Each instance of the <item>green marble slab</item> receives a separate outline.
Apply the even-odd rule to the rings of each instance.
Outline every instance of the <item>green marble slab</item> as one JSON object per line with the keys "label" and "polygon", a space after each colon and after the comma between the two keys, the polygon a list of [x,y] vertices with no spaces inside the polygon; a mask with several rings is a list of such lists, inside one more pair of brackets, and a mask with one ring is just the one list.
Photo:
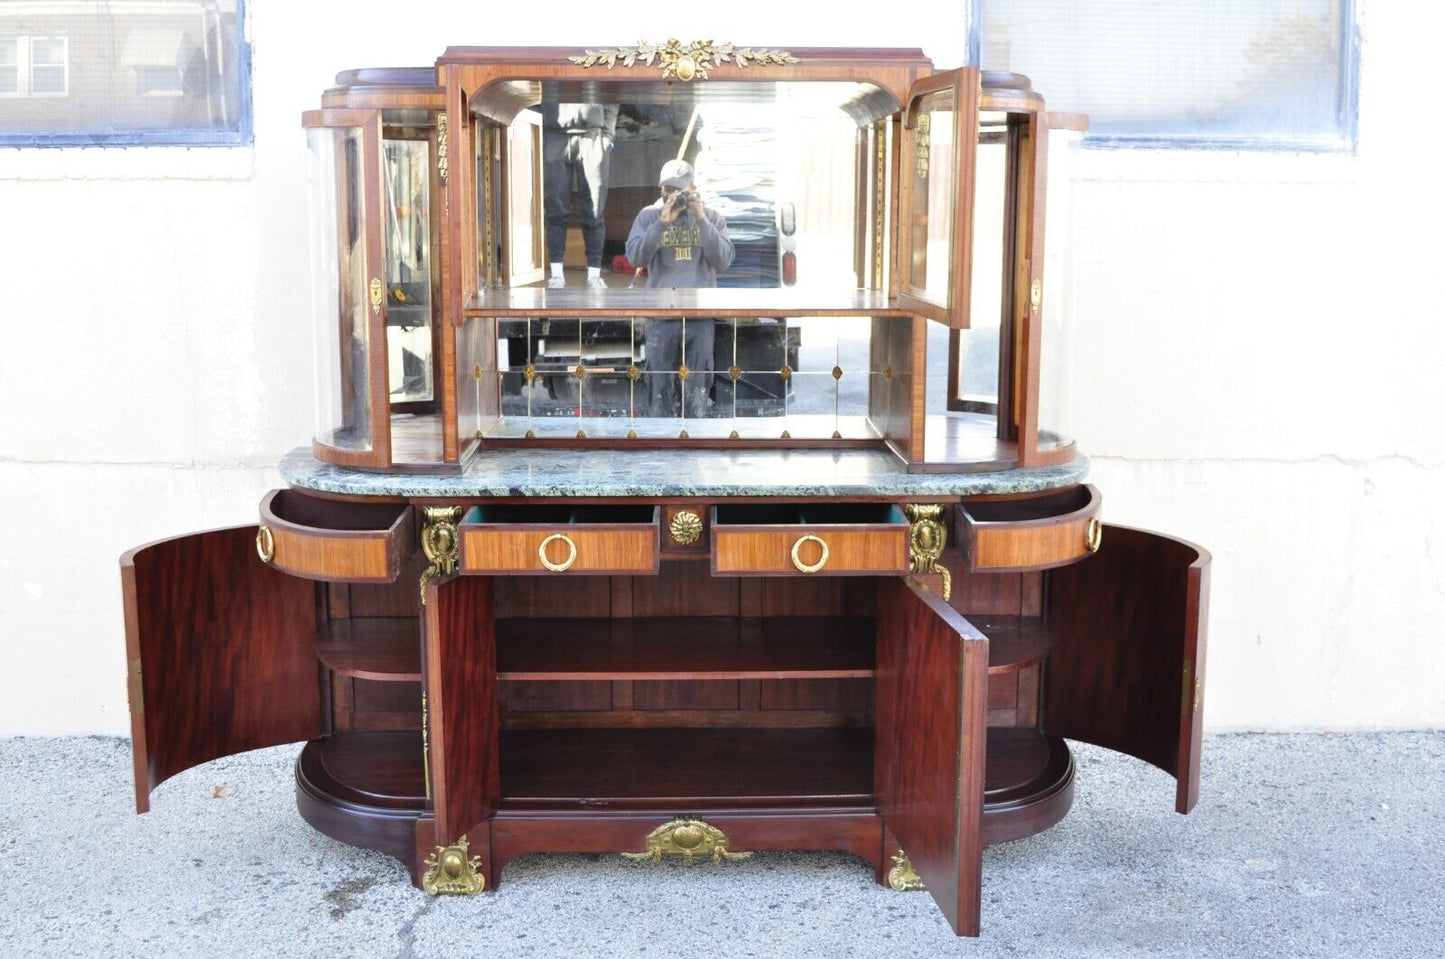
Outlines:
{"label": "green marble slab", "polygon": [[1069,464],[1052,467],[964,473],[908,473],[892,453],[870,450],[692,450],[584,451],[560,449],[510,449],[479,452],[459,475],[376,473],[338,467],[317,461],[306,447],[288,453],[279,466],[283,477],[293,487],[331,494],[420,498],[564,497],[711,498],[746,497],[938,497],[1032,493],[1076,485],[1087,475],[1088,459],[1082,455]]}

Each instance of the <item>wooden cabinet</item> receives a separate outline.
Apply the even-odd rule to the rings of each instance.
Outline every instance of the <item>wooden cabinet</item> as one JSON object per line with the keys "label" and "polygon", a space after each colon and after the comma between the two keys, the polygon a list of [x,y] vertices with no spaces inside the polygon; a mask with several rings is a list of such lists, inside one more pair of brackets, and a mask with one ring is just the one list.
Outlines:
{"label": "wooden cabinet", "polygon": [[[1102,525],[1101,498],[1059,424],[1066,352],[1043,342],[1045,193],[1064,157],[1045,151],[1055,116],[1023,77],[934,68],[919,50],[773,50],[669,44],[606,64],[572,49],[450,48],[431,69],[348,72],[306,117],[319,229],[314,290],[320,406],[312,445],[281,464],[289,486],[262,499],[259,525],[185,536],[136,549],[122,558],[139,810],[165,778],[215,756],[300,740],[297,808],[322,833],[397,857],[431,893],[494,889],[511,859],[535,851],[726,859],[774,849],[844,849],[896,888],[926,888],[957,933],[978,934],[983,848],[1048,829],[1069,811],[1075,775],[1066,737],[1125,751],[1174,775],[1181,813],[1197,801],[1208,553],[1169,537]],[[693,290],[641,284],[542,284],[547,137],[533,108],[577,91],[640,117],[680,111],[679,157],[703,114],[715,189],[698,202],[731,211],[729,242],[741,267]],[[672,268],[703,248],[701,224],[671,232]],[[762,193],[726,193],[761,170]],[[769,141],[726,142],[729,124]]]}
{"label": "wooden cabinet", "polygon": [[[406,574],[387,584],[338,577],[318,582],[271,568],[257,553],[255,526],[200,534],[136,549],[123,562],[134,686],[138,809],[164,778],[203,760],[265,745],[308,739],[297,763],[297,808],[321,832],[401,858],[421,884],[429,856],[466,838],[490,889],[511,859],[531,851],[646,853],[651,833],[683,809],[725,833],[731,853],[780,849],[842,849],[868,860],[881,882],[903,855],[957,931],[979,931],[982,849],[1050,827],[1069,811],[1075,771],[1063,737],[1092,741],[1149,761],[1177,777],[1180,812],[1196,800],[1207,553],[1159,535],[1107,526],[1089,558],[1042,571],[971,572],[961,546],[943,557],[959,571],[948,603],[936,575],[907,576],[911,529],[897,503],[639,504],[592,501],[558,504],[481,504],[455,510],[460,575],[419,576],[427,559],[416,543],[399,545]],[[577,535],[580,563],[587,533],[640,535],[645,559],[614,550],[584,574],[540,568],[537,554],[554,529]],[[368,517],[307,492],[289,490],[283,515],[324,537],[328,517],[341,528],[412,513],[399,503]],[[714,555],[658,560],[658,517],[684,510],[708,517]],[[846,561],[810,572],[781,568],[800,535],[823,537]],[[753,554],[730,550],[727,539],[761,530],[783,537]],[[1098,500],[1084,487],[1040,498],[1036,511]],[[956,526],[996,514],[967,501],[952,507]],[[279,519],[275,492],[261,503],[269,522]],[[854,554],[847,536],[880,537]],[[753,555],[748,570],[718,560]],[[469,564],[469,536],[484,537]]]}

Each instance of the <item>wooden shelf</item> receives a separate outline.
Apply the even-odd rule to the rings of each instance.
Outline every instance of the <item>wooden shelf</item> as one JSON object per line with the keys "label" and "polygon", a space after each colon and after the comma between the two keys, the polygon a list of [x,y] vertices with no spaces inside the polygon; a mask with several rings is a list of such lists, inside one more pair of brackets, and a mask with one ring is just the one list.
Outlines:
{"label": "wooden shelf", "polygon": [[989,675],[1017,671],[1040,662],[1045,658],[1053,642],[1052,631],[1041,618],[1027,617],[983,616],[968,620],[989,638]]}
{"label": "wooden shelf", "polygon": [[689,680],[865,678],[874,676],[874,621],[867,618],[829,617],[780,617],[756,619],[689,617],[683,618],[589,619],[507,619],[497,623],[497,668],[500,681],[535,680]]}
{"label": "wooden shelf", "polygon": [[398,618],[337,619],[329,621],[320,631],[317,638],[317,655],[321,662],[336,673],[368,680],[418,682],[421,678],[419,623],[414,617]]}
{"label": "wooden shelf", "polygon": [[324,738],[307,743],[298,762],[298,780],[315,792],[334,802],[370,809],[421,810],[426,804],[421,731],[396,731],[338,732]]}
{"label": "wooden shelf", "polygon": [[603,729],[511,730],[501,732],[501,793],[504,808],[558,809],[674,806],[683,809],[730,807],[872,806],[873,730],[867,727],[819,729]]}
{"label": "wooden shelf", "polygon": [[989,728],[982,837],[985,846],[1036,834],[1061,820],[1073,802],[1074,765],[1068,747],[1061,738],[1048,736],[1035,728]]}
{"label": "wooden shelf", "polygon": [[463,313],[469,317],[541,317],[560,316],[604,319],[638,317],[769,318],[815,316],[880,316],[903,317],[912,315],[889,299],[886,292],[863,290],[738,289],[734,288],[677,289],[611,288],[603,290],[576,288],[558,290],[535,287],[484,290],[466,299]]}

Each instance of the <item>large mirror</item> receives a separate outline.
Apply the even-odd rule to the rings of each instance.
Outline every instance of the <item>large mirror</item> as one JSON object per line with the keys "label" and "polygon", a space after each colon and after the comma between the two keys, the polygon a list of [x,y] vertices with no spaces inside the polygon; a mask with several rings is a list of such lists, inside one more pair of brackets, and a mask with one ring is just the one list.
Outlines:
{"label": "large mirror", "polygon": [[[788,316],[788,305],[827,302],[851,309],[859,292],[881,288],[882,211],[875,209],[887,180],[888,123],[898,104],[876,87],[852,83],[742,83],[698,85],[605,82],[507,85],[492,98],[513,105],[511,117],[480,114],[478,142],[494,142],[496,194],[507,199],[487,207],[486,190],[479,196],[481,235],[495,237],[494,256],[480,256],[478,286],[502,305],[529,294],[549,315],[497,319],[497,385],[501,418],[488,435],[569,438],[873,439],[877,436],[867,424],[870,320],[865,316]],[[696,315],[705,302],[732,308],[744,300],[765,306],[746,317]],[[540,127],[540,162],[524,167],[516,144],[530,142]],[[687,316],[655,316],[660,303],[694,307]],[[615,317],[578,319],[577,310],[616,310]],[[541,269],[529,273],[516,267],[541,253]],[[519,184],[534,187],[531,198],[516,195]],[[517,237],[532,238],[533,246],[521,249]]]}

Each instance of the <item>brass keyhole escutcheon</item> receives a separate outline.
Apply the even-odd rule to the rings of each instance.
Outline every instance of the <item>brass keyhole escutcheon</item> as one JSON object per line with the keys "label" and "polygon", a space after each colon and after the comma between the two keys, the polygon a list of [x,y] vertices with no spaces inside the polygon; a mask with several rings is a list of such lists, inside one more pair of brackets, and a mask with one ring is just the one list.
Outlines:
{"label": "brass keyhole escutcheon", "polygon": [[1102,521],[1097,517],[1091,517],[1088,523],[1086,531],[1086,545],[1090,553],[1096,553],[1100,547],[1102,538]]}
{"label": "brass keyhole escutcheon", "polygon": [[[809,534],[801,537],[793,544],[791,551],[791,561],[800,572],[811,574],[820,571],[827,563],[831,552],[826,542],[817,536]],[[817,544],[822,553],[816,563],[805,563],[801,557],[801,551],[804,544],[810,541]]]}
{"label": "brass keyhole escutcheon", "polygon": [[274,557],[275,547],[274,536],[269,527],[263,525],[258,528],[256,539],[256,547],[257,553],[262,562],[270,564]]}
{"label": "brass keyhole escutcheon", "polygon": [[[554,533],[544,539],[538,549],[539,562],[547,569],[554,572],[564,572],[570,568],[577,559],[578,551],[575,542],[563,533]],[[555,540],[565,543],[569,551],[566,559],[559,563],[555,563],[549,559],[547,554],[548,548]]]}

